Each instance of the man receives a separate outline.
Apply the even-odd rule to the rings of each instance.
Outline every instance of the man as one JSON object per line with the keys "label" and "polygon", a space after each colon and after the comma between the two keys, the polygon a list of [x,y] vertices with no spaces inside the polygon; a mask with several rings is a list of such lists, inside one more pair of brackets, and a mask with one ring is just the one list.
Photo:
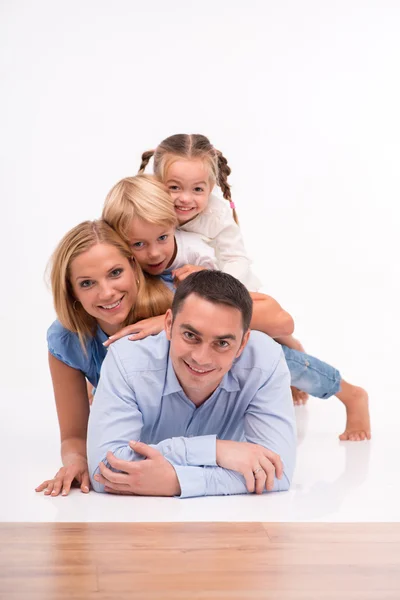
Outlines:
{"label": "man", "polygon": [[238,280],[222,272],[203,270],[189,276],[178,286],[171,309],[166,313],[165,332],[134,343],[124,338],[111,345],[102,367],[101,376],[90,415],[88,433],[88,460],[90,477],[95,491],[128,494],[184,497],[288,490],[293,473],[296,447],[295,424],[289,372],[280,346],[263,333],[248,330],[252,314],[252,301],[246,289]]}

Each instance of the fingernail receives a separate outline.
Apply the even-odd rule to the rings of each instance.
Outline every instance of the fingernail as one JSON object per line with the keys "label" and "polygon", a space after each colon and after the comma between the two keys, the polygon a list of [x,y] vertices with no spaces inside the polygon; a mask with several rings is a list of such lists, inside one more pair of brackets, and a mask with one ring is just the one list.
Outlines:
{"label": "fingernail", "polygon": [[63,490],[61,495],[64,496],[68,495],[66,494],[68,493],[64,490]]}
{"label": "fingernail", "polygon": [[128,443],[132,446],[136,444],[138,442],[134,441],[131,441]]}
{"label": "fingernail", "polygon": [[99,475],[96,474],[94,477],[94,478],[97,482],[99,479]]}
{"label": "fingernail", "polygon": [[51,495],[55,495],[56,493],[56,492],[54,489],[51,493]]}
{"label": "fingernail", "polygon": [[89,492],[89,487],[87,486],[83,486],[82,490],[85,492]]}

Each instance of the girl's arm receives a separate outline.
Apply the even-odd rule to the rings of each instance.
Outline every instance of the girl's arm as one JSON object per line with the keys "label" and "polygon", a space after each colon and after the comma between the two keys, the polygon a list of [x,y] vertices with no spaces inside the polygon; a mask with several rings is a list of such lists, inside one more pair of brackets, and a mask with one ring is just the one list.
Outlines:
{"label": "girl's arm", "polygon": [[290,336],[294,330],[294,322],[292,318],[279,304],[276,300],[271,297],[261,293],[250,292],[253,302],[253,314],[250,326],[253,329],[261,331],[267,334],[271,337],[276,338],[283,336]]}
{"label": "girl's arm", "polygon": [[258,279],[251,271],[251,262],[247,254],[239,226],[235,223],[229,203],[211,194],[208,206],[206,210],[196,218],[181,226],[180,229],[199,234],[206,239],[208,244],[214,249],[219,269],[233,276],[240,281],[250,290],[257,290],[261,287],[261,283]]}
{"label": "girl's arm", "polygon": [[75,478],[79,483],[83,492],[89,492],[89,479],[87,463],[86,446],[87,428],[89,413],[89,404],[85,377],[82,372],[67,365],[59,360],[49,353],[49,363],[53,386],[59,423],[61,440],[61,453],[63,466],[52,480],[45,480],[35,491],[41,491],[45,490],[45,494],[57,495],[62,491],[62,495],[67,495]]}
{"label": "girl's arm", "polygon": [[233,220],[230,214],[230,221],[224,223],[224,226],[218,234],[212,241],[212,245],[215,250],[218,265],[221,270],[233,276],[240,281],[249,289],[255,290],[261,288],[261,283],[251,270],[251,262],[246,252],[240,228]]}

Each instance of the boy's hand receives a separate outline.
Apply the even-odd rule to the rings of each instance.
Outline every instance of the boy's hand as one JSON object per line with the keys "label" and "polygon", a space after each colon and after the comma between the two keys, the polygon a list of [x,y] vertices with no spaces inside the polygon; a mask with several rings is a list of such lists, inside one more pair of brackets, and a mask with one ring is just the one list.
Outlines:
{"label": "boy's hand", "polygon": [[156,335],[161,332],[164,328],[165,315],[159,315],[161,316],[152,317],[139,321],[136,323],[123,328],[115,334],[109,337],[103,344],[106,348],[107,347],[117,340],[130,334],[129,340],[138,340],[143,339],[150,335]]}
{"label": "boy's hand", "polygon": [[173,275],[175,281],[175,285],[178,285],[180,283],[188,276],[192,273],[197,272],[203,270],[207,270],[205,267],[193,265],[186,265],[184,266],[179,268],[172,271],[172,275]]}

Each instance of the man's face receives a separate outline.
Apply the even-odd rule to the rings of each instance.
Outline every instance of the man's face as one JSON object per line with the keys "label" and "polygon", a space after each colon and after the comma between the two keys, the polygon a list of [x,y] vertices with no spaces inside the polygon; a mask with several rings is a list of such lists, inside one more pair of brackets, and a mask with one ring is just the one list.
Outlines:
{"label": "man's face", "polygon": [[222,304],[214,304],[192,293],[185,299],[173,323],[171,310],[167,311],[165,327],[167,336],[170,341],[170,354],[175,373],[187,397],[196,404],[200,404],[212,394],[231,367],[234,361],[242,352],[248,340],[250,331],[243,332],[242,315],[238,309]]}

